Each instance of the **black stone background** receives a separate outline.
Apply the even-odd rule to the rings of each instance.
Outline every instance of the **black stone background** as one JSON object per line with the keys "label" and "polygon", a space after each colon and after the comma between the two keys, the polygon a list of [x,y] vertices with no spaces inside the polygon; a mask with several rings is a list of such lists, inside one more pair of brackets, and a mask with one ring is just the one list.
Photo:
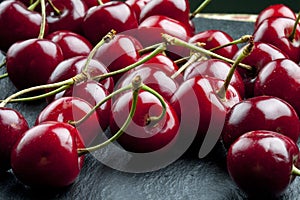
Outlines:
{"label": "black stone background", "polygon": [[[105,166],[91,156],[87,156],[85,164],[78,178],[74,184],[69,187],[59,191],[39,191],[33,190],[25,186],[16,179],[11,171],[0,175],[0,200],[18,199],[50,199],[73,200],[94,199],[151,200],[166,200],[170,199],[183,200],[187,199],[214,200],[241,200],[247,198],[236,186],[229,176],[226,169],[224,149],[219,143],[210,155],[204,159],[200,159],[183,157],[165,168],[157,171],[139,174],[126,173],[115,170]],[[209,29],[217,29],[225,31],[234,38],[238,38],[245,34],[252,34],[253,30],[253,23],[216,20],[198,18],[194,20],[197,32]],[[23,114],[32,127],[38,112],[47,104],[43,101],[26,103],[8,104]],[[300,199],[299,179],[296,178],[285,193],[277,199],[288,200],[293,200]],[[8,78],[0,80],[0,99],[4,98],[16,91]],[[5,72],[5,67],[0,70],[1,74]],[[3,54],[0,59],[3,60]]]}

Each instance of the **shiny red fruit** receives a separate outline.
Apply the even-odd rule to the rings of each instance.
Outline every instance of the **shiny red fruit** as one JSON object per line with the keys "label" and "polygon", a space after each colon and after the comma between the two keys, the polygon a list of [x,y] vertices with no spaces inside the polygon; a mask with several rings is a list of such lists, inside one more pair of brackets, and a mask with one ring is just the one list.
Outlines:
{"label": "shiny red fruit", "polygon": [[135,14],[137,19],[141,18],[140,17],[140,15],[141,11],[146,4],[152,0],[126,0],[125,3],[130,6],[133,11]]}

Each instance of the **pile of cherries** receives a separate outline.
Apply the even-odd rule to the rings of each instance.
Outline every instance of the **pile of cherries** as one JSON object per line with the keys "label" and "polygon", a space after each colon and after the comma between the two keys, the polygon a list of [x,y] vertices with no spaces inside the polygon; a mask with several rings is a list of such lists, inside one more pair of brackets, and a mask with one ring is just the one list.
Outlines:
{"label": "pile of cherries", "polygon": [[[33,187],[64,187],[74,183],[83,166],[85,154],[116,142],[127,151],[137,153],[147,153],[159,150],[172,151],[177,144],[187,146],[182,153],[205,157],[218,141],[222,142],[227,152],[227,166],[229,174],[239,187],[250,196],[255,195],[277,196],[283,193],[299,173],[300,161],[297,143],[300,132],[299,116],[300,112],[300,28],[297,16],[290,8],[281,4],[271,5],[258,14],[253,35],[236,40],[222,30],[208,30],[196,33],[192,20],[196,13],[190,13],[189,1],[185,0],[130,0],[124,1],[70,0],[6,0],[0,3],[0,50],[6,53],[5,63],[7,75],[18,91],[0,103],[0,173],[11,169],[18,179],[26,185]],[[48,104],[39,114],[33,127],[29,127],[27,120],[16,110],[5,106],[9,103],[35,100],[45,98]],[[238,42],[247,42],[243,49],[238,47]],[[103,137],[105,130],[109,130],[110,138]],[[209,148],[208,141],[213,141]]]}

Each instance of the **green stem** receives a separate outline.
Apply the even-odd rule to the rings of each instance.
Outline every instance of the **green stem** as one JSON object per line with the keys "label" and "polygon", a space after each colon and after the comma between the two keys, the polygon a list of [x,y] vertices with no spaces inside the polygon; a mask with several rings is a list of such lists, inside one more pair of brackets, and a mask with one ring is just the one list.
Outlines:
{"label": "green stem", "polygon": [[101,5],[105,4],[103,3],[102,0],[98,0],[98,4]]}
{"label": "green stem", "polygon": [[42,15],[41,13],[42,17],[42,21],[40,27],[40,31],[38,37],[38,39],[43,39],[45,33],[46,19],[45,3],[45,0],[41,0],[41,9]]}
{"label": "green stem", "polygon": [[292,173],[291,171],[292,175],[299,176],[300,176],[300,169],[298,169],[294,164],[292,167]]}
{"label": "green stem", "polygon": [[138,51],[139,55],[143,55],[144,54],[152,51],[161,45],[163,43],[159,43],[152,45],[144,48]]}
{"label": "green stem", "polygon": [[190,15],[190,19],[193,19],[198,13],[202,12],[202,10],[213,0],[206,0],[202,3],[201,3],[199,7]]}
{"label": "green stem", "polygon": [[[222,60],[233,64],[235,61],[231,59],[225,57],[212,52],[203,48],[196,46],[198,45],[191,44],[180,39],[167,34],[162,34],[162,36],[166,41],[168,43],[172,45],[180,46],[191,49],[192,50],[196,51],[209,56],[217,58]],[[252,70],[252,68],[250,65],[246,65],[241,63],[238,65],[243,68],[248,70]]]}
{"label": "green stem", "polygon": [[208,50],[211,51],[215,51],[222,48],[232,45],[243,43],[245,43],[249,41],[252,37],[252,35],[246,35],[242,36],[242,37],[238,39],[223,45],[210,49]]}
{"label": "green stem", "polygon": [[27,8],[27,9],[31,11],[34,11],[36,7],[40,4],[40,0],[36,0],[33,4],[31,0],[30,6]]}
{"label": "green stem", "polygon": [[101,81],[102,80],[106,79],[106,78],[114,76],[121,73],[124,73],[146,62],[152,58],[156,55],[160,53],[165,50],[166,50],[166,45],[165,43],[161,43],[155,50],[148,55],[144,57],[135,63],[132,64],[126,67],[119,70],[110,72],[105,74],[102,74],[98,76],[92,77],[92,79]]}
{"label": "green stem", "polygon": [[229,86],[234,73],[239,63],[252,52],[254,44],[253,45],[253,40],[250,40],[250,43],[244,47],[243,51],[242,52],[236,59],[234,63],[230,69],[226,78],[224,82],[224,83],[220,89],[217,93],[218,95],[221,99],[225,99],[226,92]]}
{"label": "green stem", "polygon": [[97,51],[103,44],[108,43],[113,39],[116,33],[116,31],[112,29],[111,31],[104,36],[101,40],[92,50],[89,54],[86,62],[83,68],[83,72],[85,72],[86,73],[88,69],[89,64],[92,59]]}
{"label": "green stem", "polygon": [[294,24],[294,26],[292,32],[288,38],[290,41],[293,41],[295,37],[298,24],[299,24],[300,16],[300,12],[299,12],[296,20]]}
{"label": "green stem", "polygon": [[53,10],[54,10],[55,14],[55,15],[60,16],[61,15],[61,11],[55,6],[51,0],[47,0],[47,1]]}
{"label": "green stem", "polygon": [[4,67],[6,64],[6,60],[5,58],[1,64],[0,63],[0,68]]}
{"label": "green stem", "polygon": [[8,73],[3,73],[5,74],[0,75],[0,79],[2,79],[8,77]]}

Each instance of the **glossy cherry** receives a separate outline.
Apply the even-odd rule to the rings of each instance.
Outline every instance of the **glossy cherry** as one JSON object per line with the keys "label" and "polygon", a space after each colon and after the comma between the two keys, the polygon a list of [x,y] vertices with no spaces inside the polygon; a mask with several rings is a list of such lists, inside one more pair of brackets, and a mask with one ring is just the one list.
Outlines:
{"label": "glossy cherry", "polygon": [[77,56],[88,56],[93,47],[91,43],[84,37],[74,32],[69,31],[65,30],[59,30],[61,31],[56,31],[48,35],[47,35],[46,39],[48,39],[58,44],[61,48],[63,53],[64,59],[66,59]]}
{"label": "glossy cherry", "polygon": [[[13,0],[9,0],[1,2],[0,7],[0,49],[6,52],[10,46],[14,43],[18,41],[25,40],[32,38],[37,38],[39,34],[40,30],[40,26],[42,21],[42,17],[40,13],[33,11],[28,10],[24,4],[19,1]],[[48,25],[46,23],[45,34],[48,30]]]}
{"label": "glossy cherry", "polygon": [[257,130],[255,131],[247,132],[236,140],[229,149],[227,156],[227,167],[230,175],[233,179],[235,183],[251,197],[262,198],[266,199],[273,198],[283,193],[294,179],[295,175],[292,171],[293,166],[299,168],[299,150],[297,145],[289,137],[275,132],[262,130]]}
{"label": "glossy cherry", "polygon": [[121,33],[128,30],[135,29],[138,27],[138,22],[134,13],[128,5],[123,2],[116,1],[112,1],[99,6],[90,8],[87,13],[82,24],[83,28],[84,36],[94,45],[98,43],[107,33],[113,29],[117,31],[117,33]]}
{"label": "glossy cherry", "polygon": [[137,19],[140,19],[140,15],[141,11],[146,4],[152,0],[126,0],[125,3],[130,6],[133,11],[135,14]]}
{"label": "glossy cherry", "polygon": [[[64,122],[67,123],[70,121],[75,121],[79,120],[85,116],[92,109],[92,105],[86,101],[80,98],[71,96],[72,97],[62,97],[52,102],[41,111],[38,116],[35,123],[37,125],[43,122],[48,121]],[[78,130],[81,137],[85,145],[89,146],[98,134],[104,133],[99,124],[99,120],[97,115],[95,112],[79,125],[75,125]]]}
{"label": "glossy cherry", "polygon": [[[204,44],[203,48],[207,49],[208,50],[227,44],[233,41],[233,38],[227,33],[221,30],[211,29],[212,30],[207,30],[200,32],[196,33],[193,37],[190,38],[189,42],[191,43],[195,43],[199,42]],[[235,55],[239,48],[236,44],[234,44],[214,51],[214,53],[216,53],[230,59]]]}
{"label": "glossy cherry", "polygon": [[280,98],[286,101],[293,106],[297,112],[299,116],[300,112],[300,100],[299,102],[300,94],[300,66],[291,60],[287,59],[278,59],[268,63],[259,73],[255,83],[254,92],[256,96],[262,95],[266,95],[275,96]]}
{"label": "glossy cherry", "polygon": [[[99,5],[99,1],[97,0],[85,0],[84,3],[88,6],[86,7],[90,8],[94,6],[98,6]],[[102,0],[102,3],[106,3],[111,1],[110,0]]]}
{"label": "glossy cherry", "polygon": [[[122,135],[117,140],[120,145],[126,150],[131,152],[142,153],[152,152],[163,148],[167,148],[166,146],[174,140],[175,140],[178,133],[179,124],[177,116],[175,112],[171,106],[166,102],[167,105],[166,110],[166,114],[161,120],[154,124],[148,121],[149,117],[154,117],[159,116],[162,112],[162,106],[159,100],[152,94],[148,92],[144,91],[140,91],[138,95],[136,110],[131,122]],[[117,132],[124,123],[129,113],[130,108],[132,103],[132,92],[128,92],[121,96],[115,101],[113,105],[110,119],[110,123],[111,133],[114,134]]]}
{"label": "glossy cherry", "polygon": [[24,133],[24,134],[15,145],[12,151],[11,160],[12,169],[17,178],[26,185],[33,187],[44,188],[56,188],[68,186],[74,182],[78,176],[83,165],[84,157],[78,157],[77,148],[83,148],[83,144],[78,135],[77,129],[67,123],[55,122],[46,122],[33,127]]}
{"label": "glossy cherry", "polygon": [[289,137],[296,143],[299,137],[300,131],[299,117],[293,107],[285,101],[276,97],[268,96],[258,96],[256,97],[250,98],[242,101],[233,106],[227,114],[226,119],[222,133],[222,139],[225,147],[229,148],[230,146],[238,137],[247,132],[257,130],[268,130],[280,133]]}
{"label": "glossy cherry", "polygon": [[0,166],[0,173],[7,170],[11,168],[10,162],[11,152],[13,148],[13,147],[18,140],[19,137],[29,129],[28,123],[22,114],[14,109],[1,107],[0,110],[0,161],[1,159]]}
{"label": "glossy cherry", "polygon": [[55,6],[55,8],[59,10],[59,14],[53,8],[50,3],[47,3],[46,6],[47,21],[49,25],[49,32],[52,32],[60,30],[67,30],[81,34],[82,34],[82,23],[88,9],[83,0],[51,0],[53,5]]}
{"label": "glossy cherry", "polygon": [[20,42],[14,43],[9,49],[7,53],[6,58],[7,63],[6,65],[8,74],[10,79],[16,87],[17,89],[21,89],[28,88],[34,86],[46,84],[50,76],[56,67],[63,59],[63,54],[61,49],[58,45],[51,41],[46,39],[29,39]]}

